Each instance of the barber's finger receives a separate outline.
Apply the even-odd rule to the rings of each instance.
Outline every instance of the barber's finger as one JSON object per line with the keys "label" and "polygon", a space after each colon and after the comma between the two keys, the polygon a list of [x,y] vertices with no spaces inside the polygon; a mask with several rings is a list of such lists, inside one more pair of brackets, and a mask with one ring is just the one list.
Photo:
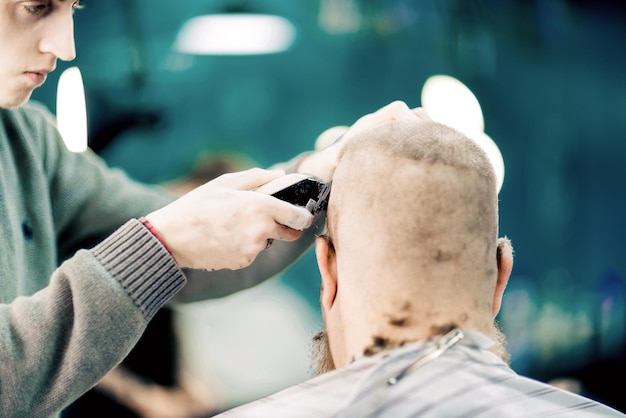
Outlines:
{"label": "barber's finger", "polygon": [[404,101],[394,101],[371,113],[361,117],[353,124],[348,132],[344,136],[352,137],[359,132],[369,129],[382,123],[384,123],[390,120],[394,120],[412,118],[416,118],[416,116]]}
{"label": "barber's finger", "polygon": [[376,111],[375,114],[383,119],[390,119],[395,120],[409,118],[415,118],[415,113],[408,106],[404,101],[397,100],[392,102]]}
{"label": "barber's finger", "polygon": [[316,139],[314,145],[314,149],[318,151],[324,149],[337,142],[342,136],[349,128],[349,126],[339,125],[329,128],[321,133]]}
{"label": "barber's finger", "polygon": [[300,231],[310,227],[313,221],[313,215],[308,210],[303,207],[297,206],[270,196],[266,196],[275,201],[274,220],[279,224]]}
{"label": "barber's finger", "polygon": [[285,175],[285,171],[280,169],[275,169],[271,170],[259,168],[252,168],[246,170],[234,173],[230,173],[220,176],[219,181],[221,183],[240,190],[253,190],[281,176]]}
{"label": "barber's finger", "polygon": [[298,230],[282,225],[278,225],[276,236],[272,238],[284,241],[294,241],[298,239],[302,233],[302,231]]}
{"label": "barber's finger", "polygon": [[412,109],[412,112],[421,119],[426,120],[432,120],[430,116],[426,110],[422,107],[417,107]]}

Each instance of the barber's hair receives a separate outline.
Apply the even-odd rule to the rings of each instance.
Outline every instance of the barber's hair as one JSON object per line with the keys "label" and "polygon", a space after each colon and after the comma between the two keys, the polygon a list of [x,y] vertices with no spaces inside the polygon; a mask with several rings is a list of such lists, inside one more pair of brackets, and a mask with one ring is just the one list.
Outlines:
{"label": "barber's hair", "polygon": [[[442,263],[453,260],[459,265],[475,262],[478,256],[484,266],[489,257],[495,262],[498,221],[496,175],[486,153],[471,139],[454,129],[433,121],[403,120],[391,121],[351,139],[345,147],[334,176],[328,211],[328,232],[335,246],[341,246],[344,241],[357,250],[361,244],[357,240],[367,241],[362,249],[368,251],[365,245],[376,246],[388,257],[409,257],[421,265]],[[489,267],[489,274],[495,273],[495,268]]]}

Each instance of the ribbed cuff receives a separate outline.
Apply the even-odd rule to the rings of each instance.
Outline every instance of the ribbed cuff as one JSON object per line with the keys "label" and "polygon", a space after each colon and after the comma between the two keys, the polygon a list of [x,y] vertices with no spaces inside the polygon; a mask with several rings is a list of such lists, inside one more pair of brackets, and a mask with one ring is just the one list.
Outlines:
{"label": "ribbed cuff", "polygon": [[136,219],[132,219],[117,230],[109,237],[92,249],[93,254],[103,265],[119,282],[128,293],[136,305],[142,312],[147,320],[151,319],[161,307],[185,285],[186,279],[183,273],[166,249],[153,234]]}
{"label": "ribbed cuff", "polygon": [[147,218],[143,217],[141,217],[140,219],[139,217],[139,222],[145,226],[159,241],[165,248],[171,256],[171,251],[170,251],[161,235]]}

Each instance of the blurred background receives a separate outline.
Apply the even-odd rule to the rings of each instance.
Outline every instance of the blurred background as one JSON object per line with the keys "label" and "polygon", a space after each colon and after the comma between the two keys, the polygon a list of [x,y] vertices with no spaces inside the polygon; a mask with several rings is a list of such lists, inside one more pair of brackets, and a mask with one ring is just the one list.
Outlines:
{"label": "blurred background", "polygon": [[[515,250],[515,265],[499,320],[509,339],[513,368],[519,372],[545,381],[565,377],[577,378],[586,394],[626,411],[618,386],[609,386],[607,376],[624,374],[626,328],[625,286],[626,120],[626,3],[622,0],[248,0],[176,0],[84,0],[85,9],[76,13],[77,60],[63,64],[33,96],[55,112],[57,79],[65,67],[78,66],[84,78],[90,146],[113,166],[121,167],[138,180],[160,184],[186,176],[202,156],[231,154],[248,159],[246,163],[267,166],[312,148],[316,137],[331,126],[346,125],[396,99],[419,107],[421,87],[431,75],[444,74],[457,78],[473,91],[482,108],[486,133],[498,144],[507,169],[500,195],[500,235],[511,237]],[[309,253],[289,270],[259,287],[225,299],[192,304],[176,311],[183,359],[193,373],[210,384],[221,407],[227,408],[308,378],[308,342],[321,325],[317,301],[319,285],[313,254]],[[189,19],[214,14],[242,15],[259,14],[282,17],[272,51],[227,50],[228,46],[207,47],[212,42],[254,33],[252,23],[228,33],[194,33]]]}

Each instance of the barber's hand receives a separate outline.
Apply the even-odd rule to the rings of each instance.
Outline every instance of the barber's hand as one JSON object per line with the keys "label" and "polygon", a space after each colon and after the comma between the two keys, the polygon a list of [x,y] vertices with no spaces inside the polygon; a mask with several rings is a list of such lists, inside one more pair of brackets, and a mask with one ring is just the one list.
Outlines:
{"label": "barber's hand", "polygon": [[405,120],[415,119],[430,120],[431,118],[423,108],[419,107],[413,108],[409,108],[405,102],[401,101],[394,101],[374,112],[366,115],[358,119],[342,137],[342,141],[347,140],[364,131],[366,131],[391,120]]}
{"label": "barber's hand", "polygon": [[304,229],[311,225],[313,217],[305,208],[295,206],[264,193],[252,190],[284,174],[284,171],[254,168],[241,172],[225,174],[189,192],[170,204],[146,216],[163,240],[180,267],[210,270],[242,268],[252,263],[258,254],[268,246],[268,240],[275,239],[289,241],[296,240]]}
{"label": "barber's hand", "polygon": [[336,135],[337,140],[333,142],[324,137],[320,143],[325,143],[332,142],[331,144],[308,156],[301,162],[298,168],[298,172],[314,175],[324,181],[330,181],[334,172],[336,166],[342,149],[346,142],[359,133],[370,129],[390,120],[415,119],[430,120],[431,118],[422,107],[410,108],[402,101],[394,101],[372,113],[366,115],[360,118],[350,127],[336,127],[328,130],[328,134]]}

